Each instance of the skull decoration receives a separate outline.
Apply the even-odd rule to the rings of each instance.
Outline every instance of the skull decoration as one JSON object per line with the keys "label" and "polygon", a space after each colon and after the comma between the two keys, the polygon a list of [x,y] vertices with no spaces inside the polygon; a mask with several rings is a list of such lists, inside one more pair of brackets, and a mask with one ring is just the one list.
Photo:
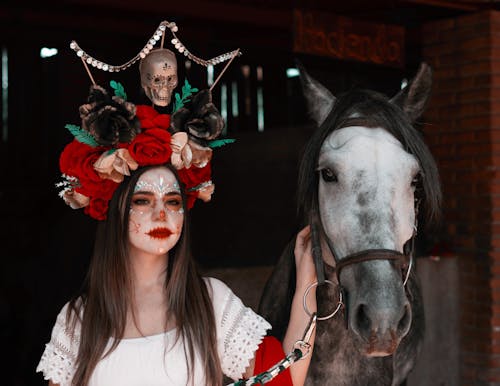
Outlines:
{"label": "skull decoration", "polygon": [[177,63],[175,55],[171,50],[161,48],[151,51],[146,57],[141,60],[139,67],[141,78],[141,84],[148,98],[157,106],[167,106],[170,102],[173,90],[178,85],[177,70]]}

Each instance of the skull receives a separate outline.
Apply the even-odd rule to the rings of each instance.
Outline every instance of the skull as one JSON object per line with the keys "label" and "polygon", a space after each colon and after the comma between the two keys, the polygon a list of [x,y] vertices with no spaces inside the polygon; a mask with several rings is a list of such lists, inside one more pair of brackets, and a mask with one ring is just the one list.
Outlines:
{"label": "skull", "polygon": [[178,85],[177,70],[177,61],[174,53],[167,49],[157,49],[150,52],[146,57],[141,60],[139,67],[141,78],[141,84],[148,98],[157,106],[167,106],[170,102],[173,89]]}

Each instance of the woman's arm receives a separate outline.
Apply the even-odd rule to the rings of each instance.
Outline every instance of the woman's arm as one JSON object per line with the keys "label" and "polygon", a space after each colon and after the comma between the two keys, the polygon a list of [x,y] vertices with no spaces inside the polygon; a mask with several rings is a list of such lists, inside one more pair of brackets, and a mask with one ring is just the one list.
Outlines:
{"label": "woman's arm", "polygon": [[[303,307],[303,296],[308,286],[317,280],[316,272],[312,255],[310,226],[307,226],[297,235],[294,252],[297,272],[296,279],[296,288],[292,304],[289,323],[283,342],[283,348],[286,354],[292,351],[294,343],[302,338],[310,320]],[[315,335],[314,331],[309,342],[311,345],[311,351],[307,357],[294,363],[290,368],[291,375],[294,386],[303,386],[306,378],[314,344]],[[317,307],[316,302],[316,292],[314,287],[308,294],[307,303],[310,312],[316,312]]]}
{"label": "woman's arm", "polygon": [[[296,341],[301,340],[310,320],[303,307],[303,296],[308,286],[317,281],[316,272],[311,251],[311,246],[310,227],[306,226],[297,236],[294,251],[297,275],[296,276],[296,290],[293,298],[288,328],[281,346],[286,354],[291,352]],[[290,368],[290,374],[294,386],[303,386],[307,374],[314,342],[315,335],[314,331],[310,339],[311,351],[307,357],[294,363]],[[315,287],[309,291],[307,302],[309,311],[316,312],[316,296]],[[255,358],[250,361],[250,363],[245,372],[244,377],[248,379],[254,374]]]}

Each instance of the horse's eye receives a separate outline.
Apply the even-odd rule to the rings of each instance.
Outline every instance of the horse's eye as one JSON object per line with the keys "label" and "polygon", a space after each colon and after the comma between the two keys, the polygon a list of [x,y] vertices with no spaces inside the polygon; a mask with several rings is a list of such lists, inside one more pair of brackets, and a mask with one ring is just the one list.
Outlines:
{"label": "horse's eye", "polygon": [[322,178],[325,182],[337,182],[337,176],[329,169],[326,168],[321,170],[321,174]]}

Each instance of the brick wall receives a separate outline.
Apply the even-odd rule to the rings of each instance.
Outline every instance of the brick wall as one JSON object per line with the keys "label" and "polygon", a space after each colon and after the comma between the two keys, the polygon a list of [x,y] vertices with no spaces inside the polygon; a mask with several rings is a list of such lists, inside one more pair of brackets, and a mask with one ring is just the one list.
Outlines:
{"label": "brick wall", "polygon": [[484,12],[457,18],[428,23],[422,28],[423,57],[434,69],[433,96],[425,118],[428,123],[423,129],[426,140],[437,160],[441,175],[444,193],[445,237],[453,246],[460,259],[460,373],[461,385],[500,385],[500,12]]}

